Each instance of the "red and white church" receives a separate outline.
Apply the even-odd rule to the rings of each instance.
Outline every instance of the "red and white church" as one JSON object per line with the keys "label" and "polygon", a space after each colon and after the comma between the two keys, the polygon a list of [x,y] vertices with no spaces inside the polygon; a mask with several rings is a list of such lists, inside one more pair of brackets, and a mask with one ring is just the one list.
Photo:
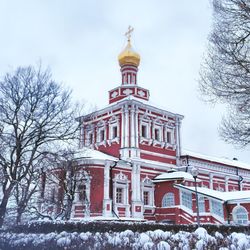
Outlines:
{"label": "red and white church", "polygon": [[[85,179],[79,187],[79,195],[77,195],[73,205],[72,218],[77,219],[89,218],[107,220],[146,220],[179,224],[205,223],[228,224],[248,224],[250,220],[250,165],[244,164],[236,160],[232,160],[210,157],[182,150],[181,143],[181,124],[183,116],[151,105],[149,101],[149,91],[138,84],[137,75],[141,56],[132,49],[129,33],[127,45],[118,58],[121,74],[121,85],[108,92],[109,103],[107,107],[76,119],[81,124],[80,139],[80,150],[77,161],[85,173]],[[198,172],[194,175],[194,168]]]}

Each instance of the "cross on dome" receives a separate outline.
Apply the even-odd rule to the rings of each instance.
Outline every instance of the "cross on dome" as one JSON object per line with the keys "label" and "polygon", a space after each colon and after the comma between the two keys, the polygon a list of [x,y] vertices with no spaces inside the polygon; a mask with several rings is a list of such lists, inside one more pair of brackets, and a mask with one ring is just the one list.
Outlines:
{"label": "cross on dome", "polygon": [[131,36],[131,34],[134,30],[134,28],[133,27],[129,25],[128,30],[125,34],[125,36],[126,36],[129,43]]}

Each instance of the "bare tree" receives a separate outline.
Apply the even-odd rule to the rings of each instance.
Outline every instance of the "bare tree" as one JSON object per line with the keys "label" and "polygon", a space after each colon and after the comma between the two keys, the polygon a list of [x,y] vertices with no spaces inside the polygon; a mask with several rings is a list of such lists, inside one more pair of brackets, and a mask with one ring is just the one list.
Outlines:
{"label": "bare tree", "polygon": [[214,17],[213,29],[210,35],[208,49],[204,62],[201,67],[200,76],[200,89],[206,100],[210,102],[221,102],[228,104],[228,115],[223,118],[220,132],[223,139],[228,142],[243,146],[249,145],[250,141],[250,2],[247,0],[212,0],[213,5]]}
{"label": "bare tree", "polygon": [[66,220],[70,219],[73,207],[73,203],[77,201],[81,205],[87,210],[89,203],[87,196],[86,189],[86,185],[89,185],[88,165],[85,159],[84,164],[79,164],[79,163],[76,157],[77,151],[67,150],[63,151],[47,155],[48,164],[50,167],[45,176],[43,188],[49,192],[42,192],[40,194],[47,193],[46,197],[43,194],[40,200],[43,205],[38,208],[34,208],[40,217],[46,217],[52,219],[60,218]]}
{"label": "bare tree", "polygon": [[[53,80],[49,70],[42,71],[41,67],[35,68],[30,66],[25,68],[20,67],[15,72],[6,74],[0,82],[0,123],[1,127],[0,140],[0,164],[2,176],[1,177],[2,183],[1,188],[2,198],[0,201],[0,228],[3,224],[7,205],[10,197],[15,187],[19,188],[27,188],[29,192],[32,192],[31,177],[38,173],[43,161],[44,151],[54,151],[60,146],[59,142],[72,140],[77,137],[76,132],[78,129],[78,125],[75,121],[77,106],[72,107],[71,95],[71,91],[65,89]],[[30,195],[25,191],[28,195],[22,205],[26,205]]]}
{"label": "bare tree", "polygon": [[[27,212],[28,204],[31,203],[36,202],[34,195],[39,192],[39,190],[38,186],[40,182],[41,176],[41,167],[39,166],[34,166],[32,165],[27,173],[27,175],[19,182],[17,184],[14,189],[14,196],[16,203],[17,207],[16,212],[16,224],[20,224],[22,216],[24,212]],[[41,159],[39,163],[43,164],[44,161]]]}

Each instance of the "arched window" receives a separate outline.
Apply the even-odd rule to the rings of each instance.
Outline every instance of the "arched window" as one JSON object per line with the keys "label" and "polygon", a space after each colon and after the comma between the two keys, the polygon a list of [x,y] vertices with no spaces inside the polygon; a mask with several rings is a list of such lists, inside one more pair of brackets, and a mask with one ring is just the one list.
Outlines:
{"label": "arched window", "polygon": [[175,200],[174,193],[167,193],[163,196],[162,203],[162,207],[167,207],[174,206],[175,204]]}
{"label": "arched window", "polygon": [[233,220],[236,224],[240,224],[243,225],[248,224],[248,213],[246,209],[242,206],[236,206],[233,210]]}

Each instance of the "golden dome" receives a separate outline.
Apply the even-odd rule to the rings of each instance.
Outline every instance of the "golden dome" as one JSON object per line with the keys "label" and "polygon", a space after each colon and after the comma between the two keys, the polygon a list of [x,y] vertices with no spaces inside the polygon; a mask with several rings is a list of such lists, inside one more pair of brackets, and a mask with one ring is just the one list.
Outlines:
{"label": "golden dome", "polygon": [[119,64],[120,66],[127,65],[133,65],[138,67],[140,63],[140,55],[134,51],[134,50],[131,45],[130,40],[131,39],[128,39],[128,43],[124,50],[119,54],[118,58]]}

